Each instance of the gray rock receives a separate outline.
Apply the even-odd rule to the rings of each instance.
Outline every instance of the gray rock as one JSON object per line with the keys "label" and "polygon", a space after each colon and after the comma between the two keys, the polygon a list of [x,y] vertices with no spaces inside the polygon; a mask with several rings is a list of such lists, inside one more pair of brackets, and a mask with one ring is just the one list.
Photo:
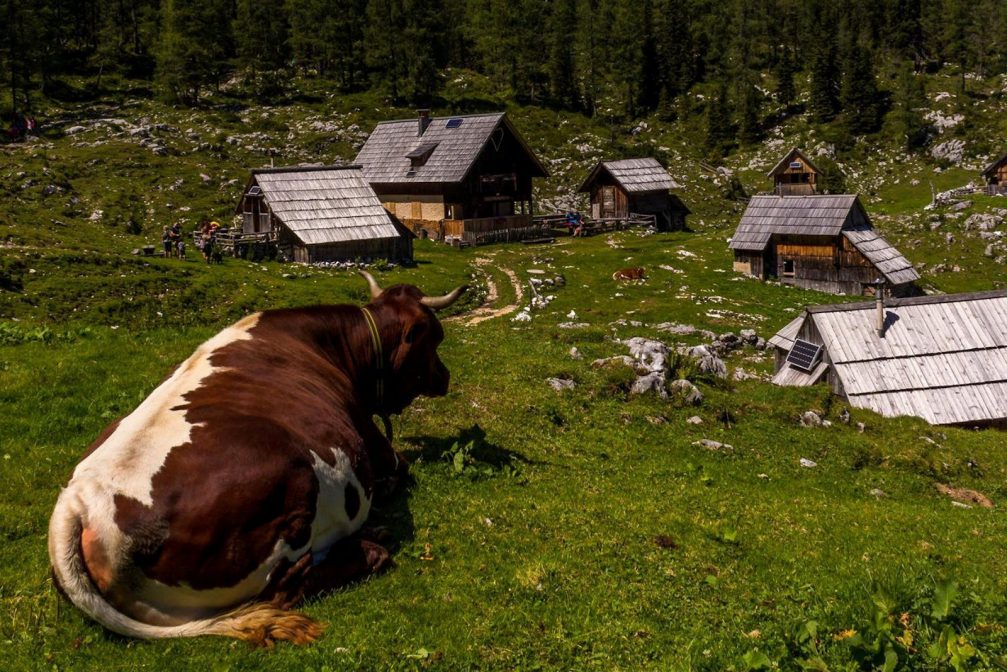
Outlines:
{"label": "gray rock", "polygon": [[847,408],[843,408],[839,416],[839,420],[844,424],[850,424],[851,418],[849,410]]}
{"label": "gray rock", "polygon": [[722,359],[708,350],[705,346],[695,346],[688,351],[689,356],[697,360],[697,367],[700,372],[706,374],[714,375],[721,378],[727,378],[727,369],[726,365]]}
{"label": "gray rock", "polygon": [[806,458],[800,458],[799,463],[801,467],[808,468],[814,468],[818,466],[816,462]]}
{"label": "gray rock", "polygon": [[744,329],[740,331],[740,338],[745,344],[755,346],[759,339],[757,332],[753,329]]}
{"label": "gray rock", "polygon": [[694,425],[699,425],[703,424],[703,419],[698,416],[691,416],[685,421],[689,424]]}
{"label": "gray rock", "polygon": [[994,246],[994,244],[990,243],[985,247],[984,252],[984,257],[992,258],[996,256]]}
{"label": "gray rock", "polygon": [[579,360],[583,359],[583,355],[582,355],[577,347],[574,346],[569,349],[569,356],[575,360]]}
{"label": "gray rock", "polygon": [[733,380],[740,381],[748,380],[757,378],[757,376],[747,371],[742,368],[738,367],[734,371],[732,375]]}
{"label": "gray rock", "polygon": [[548,379],[547,381],[551,388],[556,391],[560,391],[571,390],[575,388],[576,384],[573,380],[562,378],[553,377]]}
{"label": "gray rock", "polygon": [[803,413],[800,419],[800,424],[805,427],[817,427],[822,425],[822,420],[818,414],[810,410]]}
{"label": "gray rock", "polygon": [[692,335],[698,330],[692,325],[666,322],[658,324],[655,328],[659,331],[667,332],[678,335]]}
{"label": "gray rock", "polygon": [[856,426],[858,433],[864,433],[866,428],[866,427],[865,423],[861,422],[857,422]]}
{"label": "gray rock", "polygon": [[665,377],[662,371],[654,371],[641,376],[635,380],[630,389],[630,394],[639,395],[654,392],[663,399],[667,399],[667,392],[665,388]]}
{"label": "gray rock", "polygon": [[654,372],[665,370],[668,352],[668,348],[664,343],[640,337],[633,337],[624,343],[629,349],[630,355],[648,371]]}
{"label": "gray rock", "polygon": [[681,398],[685,404],[696,406],[701,404],[703,400],[703,396],[699,389],[691,382],[685,379],[678,379],[671,382],[668,389],[671,394],[677,398]]}
{"label": "gray rock", "polygon": [[1003,218],[995,214],[983,213],[976,213],[969,216],[963,223],[963,228],[967,230],[976,229],[980,231],[990,231],[996,228],[1003,223]]}
{"label": "gray rock", "polygon": [[954,203],[948,206],[948,210],[952,212],[959,212],[969,208],[972,204],[972,201],[965,200]]}
{"label": "gray rock", "polygon": [[694,442],[692,445],[699,446],[709,450],[721,452],[729,452],[734,450],[733,446],[731,445],[708,439],[702,439]]}
{"label": "gray rock", "polygon": [[876,498],[880,499],[885,497],[888,495],[884,491],[878,488],[874,488],[869,491],[870,495]]}
{"label": "gray rock", "polygon": [[620,355],[611,357],[598,359],[592,361],[591,366],[594,368],[603,368],[618,365],[626,366],[635,369],[637,362],[631,357],[624,355]]}

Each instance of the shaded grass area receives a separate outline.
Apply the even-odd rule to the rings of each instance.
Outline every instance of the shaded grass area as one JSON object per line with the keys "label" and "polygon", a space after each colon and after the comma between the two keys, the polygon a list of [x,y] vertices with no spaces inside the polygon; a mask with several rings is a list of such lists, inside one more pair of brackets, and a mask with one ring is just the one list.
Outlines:
{"label": "shaded grass area", "polygon": [[[843,406],[823,389],[789,390],[755,380],[735,383],[698,379],[706,399],[699,408],[628,394],[610,372],[590,366],[591,360],[625,352],[613,339],[645,334],[673,342],[656,324],[682,321],[719,332],[753,326],[766,337],[791,318],[802,304],[838,298],[736,278],[720,240],[700,234],[639,235],[633,231],[537,248],[517,246],[458,251],[422,244],[417,267],[378,274],[383,285],[404,279],[437,293],[471,278],[474,257],[492,252],[494,266],[512,268],[525,283],[532,267],[566,275],[567,283],[529,324],[498,318],[472,327],[450,322],[442,355],[452,374],[452,392],[444,399],[422,400],[395,422],[399,446],[411,460],[415,483],[375,517],[396,535],[395,568],[381,576],[313,601],[303,609],[331,626],[317,646],[263,652],[220,639],[136,643],[109,634],[57,599],[48,576],[45,540],[48,516],[57,493],[84,448],[105,424],[131,409],[194,347],[242,311],[325,300],[362,302],[366,286],[353,274],[237,262],[214,268],[186,262],[131,262],[105,286],[82,273],[82,289],[67,300],[62,292],[78,282],[72,266],[51,266],[27,279],[24,291],[46,310],[24,307],[0,340],[0,482],[4,483],[0,509],[0,649],[7,669],[521,669],[750,669],[764,656],[786,670],[817,656],[833,669],[869,669],[872,656],[847,633],[876,634],[880,599],[894,639],[911,632],[914,646],[891,645],[904,665],[941,667],[927,652],[948,624],[978,650],[971,661],[987,667],[1004,650],[1004,519],[994,510],[956,508],[932,487],[938,481],[979,489],[998,502],[1006,495],[1001,433],[932,428],[915,419],[887,420],[854,409],[852,420],[867,423],[865,434],[837,420]],[[729,366],[768,373],[770,359],[747,348],[730,357]],[[145,306],[137,313],[100,311],[114,288]],[[647,266],[649,281],[617,286],[610,272],[629,264]],[[949,578],[958,586],[942,619],[932,616],[935,591]],[[148,289],[151,275],[193,298],[181,305]],[[830,428],[802,429],[796,419],[810,408],[835,422]],[[576,380],[575,390],[556,394],[544,381],[555,374]],[[733,452],[717,452],[692,444],[705,437],[733,445]],[[560,329],[571,309],[588,327]],[[819,464],[813,470],[799,466],[802,456]],[[506,292],[505,275],[489,270]],[[575,344],[585,359],[567,356]],[[158,308],[172,324],[155,321]],[[811,621],[816,637],[802,636]],[[694,414],[705,424],[685,423]]]}

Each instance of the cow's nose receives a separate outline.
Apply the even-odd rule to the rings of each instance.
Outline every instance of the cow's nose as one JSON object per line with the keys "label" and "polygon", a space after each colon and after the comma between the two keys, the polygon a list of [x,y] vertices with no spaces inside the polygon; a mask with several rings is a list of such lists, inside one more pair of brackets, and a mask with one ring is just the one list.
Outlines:
{"label": "cow's nose", "polygon": [[438,363],[431,375],[430,388],[430,396],[442,396],[446,395],[449,387],[450,374],[443,364]]}

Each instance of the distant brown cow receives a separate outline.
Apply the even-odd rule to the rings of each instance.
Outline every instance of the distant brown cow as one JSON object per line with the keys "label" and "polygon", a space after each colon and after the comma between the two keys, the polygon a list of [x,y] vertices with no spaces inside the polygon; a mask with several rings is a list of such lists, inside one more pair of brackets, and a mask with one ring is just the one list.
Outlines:
{"label": "distant brown cow", "polygon": [[615,272],[612,277],[617,281],[634,281],[646,279],[645,269],[642,267],[631,267],[622,269]]}
{"label": "distant brown cow", "polygon": [[388,565],[389,552],[361,529],[373,502],[389,495],[407,466],[372,420],[403,411],[418,395],[441,396],[448,390],[449,374],[435,351],[445,336],[433,310],[451,305],[466,288],[461,286],[444,297],[425,297],[415,286],[398,285],[383,291],[366,272],[372,299],[364,308],[345,305],[266,311],[248,316],[204,343],[132,413],[106,429],[77,466],[58,499],[49,527],[49,553],[57,585],[75,605],[111,631],[145,639],[219,634],[267,645],[278,639],[306,644],[321,635],[322,626],[302,614],[286,611],[306,595],[336,587]]}

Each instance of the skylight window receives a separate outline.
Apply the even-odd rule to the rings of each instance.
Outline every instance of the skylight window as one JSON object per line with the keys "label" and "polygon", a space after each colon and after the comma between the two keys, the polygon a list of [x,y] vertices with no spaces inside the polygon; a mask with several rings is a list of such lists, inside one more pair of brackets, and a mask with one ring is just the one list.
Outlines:
{"label": "skylight window", "polygon": [[464,120],[461,118],[450,118],[446,124],[446,128],[451,129],[457,128],[461,126]]}

